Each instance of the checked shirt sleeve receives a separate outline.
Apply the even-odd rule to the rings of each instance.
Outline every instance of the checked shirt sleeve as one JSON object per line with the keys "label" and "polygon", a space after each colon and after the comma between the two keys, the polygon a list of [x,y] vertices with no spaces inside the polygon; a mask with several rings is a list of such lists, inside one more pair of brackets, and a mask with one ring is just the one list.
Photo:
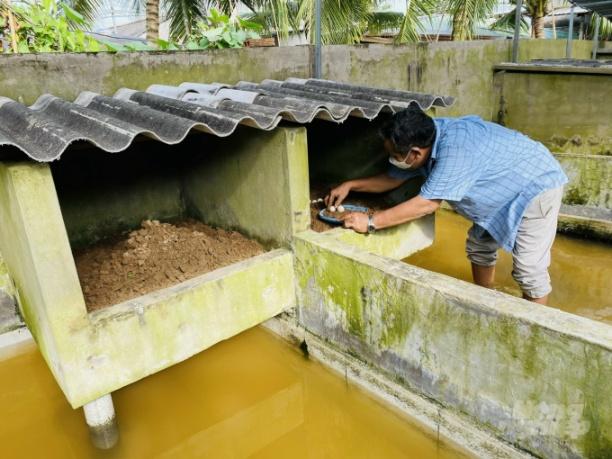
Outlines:
{"label": "checked shirt sleeve", "polygon": [[437,155],[430,174],[421,189],[420,195],[427,199],[438,199],[450,201],[461,201],[474,184],[483,165],[478,163],[479,150],[474,133],[462,126],[457,126],[447,131],[438,148]]}

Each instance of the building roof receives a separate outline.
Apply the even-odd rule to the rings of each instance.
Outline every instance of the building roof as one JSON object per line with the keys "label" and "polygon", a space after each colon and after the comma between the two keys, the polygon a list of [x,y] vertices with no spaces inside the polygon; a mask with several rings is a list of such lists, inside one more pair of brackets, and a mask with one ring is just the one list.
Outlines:
{"label": "building roof", "polygon": [[608,19],[612,19],[612,0],[571,0],[574,4],[578,5],[583,8],[595,12],[601,16],[605,17]]}
{"label": "building roof", "polygon": [[302,124],[309,123],[316,118],[338,123],[345,121],[350,116],[372,120],[382,113],[393,113],[415,102],[424,110],[432,107],[447,107],[453,103],[453,98],[419,93],[354,85],[325,80],[290,78],[284,81],[265,80],[260,83],[240,82],[236,85],[191,83],[183,83],[178,86],[152,85],[145,92],[124,88],[111,97],[89,92],[82,92],[73,103],[51,95],[42,95],[30,108],[8,98],[0,97],[0,146],[15,146],[33,160],[44,162],[56,160],[74,141],[86,141],[107,152],[117,152],[127,149],[137,135],[144,135],[168,144],[180,143],[193,129],[221,137],[231,135],[240,124],[263,130],[273,130],[282,120]]}

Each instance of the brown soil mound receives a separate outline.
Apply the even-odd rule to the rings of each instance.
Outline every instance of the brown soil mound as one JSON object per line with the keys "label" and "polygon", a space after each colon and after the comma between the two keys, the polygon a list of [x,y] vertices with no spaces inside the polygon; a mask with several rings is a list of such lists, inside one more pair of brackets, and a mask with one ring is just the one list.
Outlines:
{"label": "brown soil mound", "polygon": [[75,259],[88,310],[92,311],[136,297],[158,289],[164,288],[227,265],[261,254],[265,251],[260,244],[245,237],[238,232],[212,228],[200,222],[191,220],[173,224],[147,220],[143,222],[141,228],[118,240],[101,243],[75,254]]}

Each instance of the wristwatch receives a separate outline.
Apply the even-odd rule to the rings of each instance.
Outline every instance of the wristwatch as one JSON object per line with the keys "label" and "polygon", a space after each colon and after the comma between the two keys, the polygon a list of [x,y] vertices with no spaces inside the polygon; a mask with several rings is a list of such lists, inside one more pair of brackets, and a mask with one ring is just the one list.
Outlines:
{"label": "wristwatch", "polygon": [[376,229],[373,219],[373,215],[369,215],[368,217],[368,221],[367,230],[368,234],[372,234],[375,233]]}

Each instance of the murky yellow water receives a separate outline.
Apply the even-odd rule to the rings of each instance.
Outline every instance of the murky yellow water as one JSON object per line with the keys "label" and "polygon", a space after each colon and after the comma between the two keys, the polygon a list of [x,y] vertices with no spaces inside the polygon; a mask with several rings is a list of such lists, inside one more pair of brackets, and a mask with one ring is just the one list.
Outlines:
{"label": "murky yellow water", "polygon": [[0,356],[0,458],[7,458],[174,458],[397,458],[440,459],[466,457],[460,452],[437,440],[435,433],[426,433],[406,419],[314,362],[306,359],[297,351],[262,329],[254,329],[218,345],[183,363],[113,393],[120,429],[121,441],[115,449],[107,452],[96,450],[90,445],[82,411],[70,408],[33,344],[20,347],[10,355]]}
{"label": "murky yellow water", "polygon": [[[553,289],[548,305],[573,313],[612,324],[612,245],[572,238],[558,234],[552,249],[552,262],[550,270]],[[472,282],[471,269],[465,253],[465,240],[471,223],[456,213],[446,210],[441,210],[436,213],[436,235],[434,245],[403,260],[411,264],[460,279]],[[498,289],[520,297],[521,292],[511,275],[512,267],[512,256],[501,250],[496,271],[496,283]]]}

